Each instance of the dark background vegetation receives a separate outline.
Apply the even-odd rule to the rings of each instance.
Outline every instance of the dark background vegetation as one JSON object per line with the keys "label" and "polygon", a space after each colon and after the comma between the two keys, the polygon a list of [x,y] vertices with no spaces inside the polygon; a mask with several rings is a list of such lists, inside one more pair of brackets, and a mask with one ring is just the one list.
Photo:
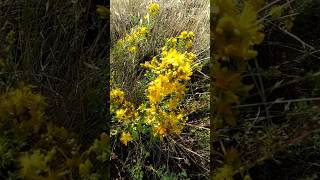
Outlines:
{"label": "dark background vegetation", "polygon": [[[232,128],[226,127],[220,130],[222,134],[220,138],[229,154],[225,155],[225,162],[235,157],[236,161],[242,162],[243,167],[247,168],[252,180],[314,180],[320,178],[320,143],[319,135],[320,123],[319,75],[320,67],[320,2],[316,0],[304,1],[297,0],[290,3],[289,10],[284,11],[283,16],[294,16],[293,25],[291,31],[284,31],[279,22],[266,20],[265,25],[265,38],[262,44],[255,47],[259,53],[257,58],[249,62],[248,72],[243,75],[243,83],[255,85],[239,107],[237,126]],[[213,144],[216,151],[221,151],[221,144]],[[233,178],[242,179],[239,172]],[[212,160],[216,163],[219,158],[215,156]],[[232,148],[236,148],[236,153],[232,152]],[[289,1],[278,1],[284,3]]]}
{"label": "dark background vegetation", "polygon": [[108,47],[109,27],[109,19],[101,19],[96,12],[96,5],[106,5],[110,2],[102,0],[72,0],[68,1],[62,0],[30,0],[14,1],[0,0],[0,41],[5,42],[7,34],[11,31],[13,32],[14,43],[8,59],[8,67],[1,77],[4,80],[0,87],[4,89],[15,87],[19,82],[23,82],[36,86],[38,91],[46,97],[48,106],[46,107],[48,119],[78,134],[83,142],[89,143],[106,128],[106,87],[109,81],[107,75],[109,71],[108,67],[109,45]]}
{"label": "dark background vegetation", "polygon": [[292,4],[297,10],[298,15],[295,18],[291,33],[298,37],[304,42],[310,45],[310,47],[305,47],[295,39],[281,32],[275,27],[269,35],[270,37],[259,49],[260,56],[258,58],[262,68],[269,69],[273,68],[280,72],[276,75],[270,76],[264,76],[265,87],[274,87],[276,83],[282,81],[281,85],[272,91],[267,91],[267,96],[266,101],[271,102],[279,98],[287,99],[289,103],[284,103],[276,104],[270,108],[270,112],[269,116],[273,116],[272,121],[276,127],[287,127],[282,129],[288,135],[293,134],[293,141],[288,141],[284,143],[289,147],[275,153],[273,157],[263,163],[256,166],[249,171],[253,179],[265,180],[274,179],[291,179],[308,180],[320,178],[320,170],[319,127],[320,119],[319,115],[320,109],[319,92],[319,83],[320,59],[320,2],[316,0],[303,2],[298,1]]}

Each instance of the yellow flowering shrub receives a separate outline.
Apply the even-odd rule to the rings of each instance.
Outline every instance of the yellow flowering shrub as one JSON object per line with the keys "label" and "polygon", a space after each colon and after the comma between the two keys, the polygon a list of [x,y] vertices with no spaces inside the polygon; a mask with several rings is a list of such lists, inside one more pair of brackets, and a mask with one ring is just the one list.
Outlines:
{"label": "yellow flowering shrub", "polygon": [[178,104],[183,99],[186,89],[187,91],[186,84],[192,74],[191,64],[195,59],[195,54],[187,51],[179,52],[179,49],[188,48],[188,42],[192,42],[193,36],[193,32],[188,33],[184,31],[176,38],[172,38],[168,39],[166,45],[163,47],[160,60],[153,58],[150,62],[146,62],[143,66],[156,75],[154,80],[149,83],[146,92],[149,102],[149,109],[147,106],[146,111],[149,112],[147,116],[147,122],[152,123],[155,128],[154,132],[155,135],[164,136],[171,133],[176,134],[180,133],[186,120],[184,116],[183,110],[179,109]]}
{"label": "yellow flowering shrub", "polygon": [[[93,144],[86,149],[78,140],[76,135],[68,132],[65,128],[56,125],[47,120],[45,113],[46,102],[44,97],[38,93],[33,92],[32,86],[21,85],[19,88],[0,93],[0,164],[1,172],[4,173],[2,177],[28,179],[32,180],[37,179],[77,179],[81,177],[83,179],[105,179],[106,176],[104,172],[107,166],[103,165],[108,159],[109,155],[108,143],[109,145],[109,135],[102,133],[100,139],[96,139]],[[91,164],[100,164],[99,168]]]}
{"label": "yellow flowering shrub", "polygon": [[[179,104],[182,100],[185,92],[187,89],[186,84],[192,74],[191,64],[195,58],[194,54],[186,51],[182,53],[177,50],[177,41],[179,46],[186,45],[186,41],[192,40],[193,34],[192,32],[187,33],[188,37],[185,36],[187,32],[182,32],[178,38],[172,38],[168,39],[166,44],[162,49],[161,57],[159,60],[155,57],[149,62],[142,64],[142,66],[148,69],[148,73],[154,74],[154,79],[148,83],[145,93],[148,100],[137,109],[129,102],[124,101],[124,92],[117,88],[112,90],[110,94],[112,106],[110,111],[114,112],[116,120],[129,129],[131,128],[137,131],[137,127],[133,127],[136,123],[145,126],[150,126],[154,135],[162,137],[171,134],[179,134],[181,131],[186,120],[185,115],[182,109],[179,109]],[[120,139],[123,144],[127,145],[127,142],[133,140],[131,134],[124,131],[122,134]]]}
{"label": "yellow flowering shrub", "polygon": [[[187,120],[186,114],[182,105],[187,88],[187,84],[191,77],[192,73],[192,64],[197,56],[189,50],[191,50],[194,37],[194,32],[183,31],[176,37],[167,38],[162,48],[159,57],[155,56],[150,60],[140,65],[147,70],[145,74],[147,81],[144,94],[144,101],[137,107],[132,103],[126,100],[124,92],[118,88],[112,89],[110,93],[111,103],[111,112],[113,115],[113,123],[111,135],[115,135],[121,132],[120,141],[127,146],[128,142],[138,140],[140,135],[149,133],[153,136],[162,138],[165,136],[173,134],[180,134]],[[133,42],[127,51],[135,53],[137,49],[132,47],[138,47],[136,39],[142,36],[146,39],[149,30],[153,24],[144,26],[134,27],[131,34],[126,36],[118,41],[117,44],[127,48],[126,44]],[[143,19],[153,18],[159,14],[160,6],[156,3],[152,3],[148,9],[148,13]]]}
{"label": "yellow flowering shrub", "polygon": [[[281,143],[277,140],[271,140],[277,136],[273,129],[279,130],[281,126],[273,124],[272,112],[270,113],[271,106],[266,105],[266,99],[273,96],[270,92],[266,93],[266,84],[270,83],[268,75],[264,75],[265,67],[267,63],[271,68],[275,68],[268,63],[262,62],[260,67],[259,59],[265,61],[265,51],[258,60],[258,51],[253,47],[262,43],[269,24],[271,28],[278,27],[288,30],[288,28],[283,28],[284,23],[283,19],[292,19],[289,15],[285,17],[284,12],[293,7],[288,3],[284,3],[280,5],[281,1],[268,2],[263,0],[213,0],[211,15],[212,22],[211,31],[213,46],[212,45],[211,72],[211,125],[211,155],[215,160],[220,159],[221,163],[212,162],[212,179],[250,179],[250,169],[272,157],[282,148],[288,146]],[[239,109],[243,102],[250,104],[257,99],[249,97],[249,91],[254,88],[259,93],[262,106],[255,105],[247,109]],[[252,116],[251,110],[259,107],[259,111],[254,121],[249,121],[248,117]],[[264,116],[267,118],[263,123],[255,124],[258,119]],[[260,141],[261,136],[266,137],[262,144]],[[249,155],[244,149],[250,149],[251,148]],[[247,85],[243,82],[252,83],[252,85]],[[260,106],[265,108],[260,112]],[[268,41],[274,40],[271,36]],[[246,81],[242,80],[245,74]],[[230,128],[231,132],[224,131]]]}
{"label": "yellow flowering shrub", "polygon": [[44,97],[38,94],[32,92],[30,86],[21,86],[21,88],[11,91],[4,95],[0,96],[1,103],[0,104],[0,127],[8,123],[12,124],[13,128],[14,128],[16,133],[23,134],[28,133],[26,132],[36,133],[39,131],[44,119],[44,109],[45,105]]}
{"label": "yellow flowering shrub", "polygon": [[188,32],[184,31],[176,38],[170,38],[166,40],[165,46],[162,47],[161,58],[154,57],[151,61],[150,60],[141,65],[148,70],[146,75],[153,76],[153,79],[148,83],[145,91],[146,101],[136,109],[132,103],[124,100],[124,92],[117,88],[110,91],[111,105],[111,111],[114,115],[120,131],[123,131],[119,140],[125,145],[129,142],[138,138],[138,134],[139,128],[146,129],[152,132],[154,136],[163,137],[170,134],[180,134],[187,119],[185,114],[179,104],[183,100],[187,87],[187,83],[192,73],[192,69],[191,65],[195,59],[195,54],[187,51],[191,44],[194,36],[193,32]]}

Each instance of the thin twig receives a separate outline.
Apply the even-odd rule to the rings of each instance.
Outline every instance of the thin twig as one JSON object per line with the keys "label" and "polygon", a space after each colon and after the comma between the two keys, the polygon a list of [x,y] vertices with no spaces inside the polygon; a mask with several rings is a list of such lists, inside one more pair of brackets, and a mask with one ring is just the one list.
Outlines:
{"label": "thin twig", "polygon": [[320,97],[316,97],[312,98],[306,98],[294,99],[288,100],[274,101],[270,102],[258,103],[247,104],[235,106],[237,108],[243,108],[250,107],[259,106],[267,104],[278,104],[289,103],[298,102],[315,101],[320,101]]}

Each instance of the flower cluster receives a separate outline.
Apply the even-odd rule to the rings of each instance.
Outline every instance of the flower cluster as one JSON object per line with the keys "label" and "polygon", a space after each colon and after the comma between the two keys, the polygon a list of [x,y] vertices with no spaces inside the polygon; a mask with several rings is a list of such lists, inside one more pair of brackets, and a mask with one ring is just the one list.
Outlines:
{"label": "flower cluster", "polygon": [[[111,131],[111,135],[115,135],[121,131],[120,140],[125,146],[131,141],[138,140],[140,134],[152,133],[155,136],[162,138],[167,135],[172,134],[180,134],[187,119],[186,114],[183,109],[181,103],[187,90],[187,84],[192,74],[192,64],[196,58],[194,53],[190,52],[194,38],[194,32],[183,31],[176,37],[167,38],[164,45],[161,49],[160,57],[155,57],[141,65],[148,70],[146,74],[147,79],[145,91],[145,101],[136,109],[133,103],[125,100],[125,92],[118,88],[113,89],[110,94],[111,98],[111,112],[113,116],[113,127]],[[139,26],[133,28],[130,34],[121,39],[117,43],[118,47],[124,48],[133,53],[137,52],[140,42],[146,40],[153,25],[153,21],[160,11],[160,5],[156,3],[152,3],[149,7],[147,13]]]}
{"label": "flower cluster", "polygon": [[148,28],[145,26],[138,26],[137,28],[133,29],[131,33],[126,35],[125,37],[119,40],[118,39],[117,45],[125,48],[131,53],[136,53],[138,48],[139,43],[145,40],[146,40],[147,36],[149,32]]}
{"label": "flower cluster", "polygon": [[113,89],[110,93],[110,97],[111,101],[113,101],[114,104],[121,104],[123,103],[125,99],[124,100],[125,93],[119,88],[115,88],[117,89]]}
{"label": "flower cluster", "polygon": [[[133,104],[125,100],[125,94],[121,89],[117,88],[111,91],[110,94],[111,106],[111,110],[110,108],[111,113],[114,113],[116,120],[125,127],[132,126],[135,121],[138,120],[138,116],[139,116],[138,112],[135,108]],[[127,132],[123,131],[120,139],[123,144],[127,145],[127,142],[131,141],[132,139],[130,132]]]}
{"label": "flower cluster", "polygon": [[153,3],[149,6],[148,11],[148,13],[152,16],[157,16],[159,13],[160,9],[160,5],[157,3]]}
{"label": "flower cluster", "polygon": [[[123,48],[128,50],[130,53],[135,54],[138,50],[139,45],[144,41],[146,40],[148,36],[153,23],[154,18],[159,14],[160,9],[160,5],[157,3],[153,3],[149,6],[148,11],[148,13],[144,16],[144,20],[146,20],[147,21],[142,21],[142,24],[136,27],[131,29],[131,33],[130,34],[126,34],[123,38],[117,41],[118,48],[119,47],[123,47]],[[151,21],[150,19],[151,16]]]}
{"label": "flower cluster", "polygon": [[142,66],[148,69],[156,75],[154,80],[149,83],[146,91],[146,95],[149,101],[149,106],[145,109],[147,113],[146,122],[153,125],[155,135],[162,137],[168,134],[180,134],[186,120],[184,113],[177,107],[183,98],[184,94],[187,89],[186,84],[192,74],[191,63],[195,60],[195,54],[186,51],[182,53],[178,51],[180,47],[189,43],[185,42],[192,42],[193,38],[193,32],[188,33],[184,31],[176,38],[169,38],[162,50],[161,56],[160,60],[155,57],[149,62],[144,63]]}
{"label": "flower cluster", "polygon": [[194,33],[192,31],[188,32],[184,31],[177,37],[180,39],[184,41],[185,43],[186,48],[190,48],[192,45],[194,37]]}
{"label": "flower cluster", "polygon": [[109,150],[108,146],[109,142],[109,137],[106,133],[102,133],[100,139],[95,139],[94,143],[87,150],[79,141],[76,135],[67,131],[64,127],[60,127],[49,121],[45,114],[45,107],[46,105],[45,98],[40,94],[33,92],[32,86],[27,86],[22,84],[19,88],[0,93],[0,162],[2,172],[8,172],[8,175],[4,174],[3,179],[7,179],[19,177],[21,179],[106,179],[98,176],[105,168],[92,166],[92,164],[100,164],[104,163],[108,160]]}
{"label": "flower cluster", "polygon": [[[139,133],[152,132],[154,136],[162,138],[167,135],[172,134],[180,134],[187,119],[182,107],[180,105],[187,89],[187,83],[192,74],[192,64],[196,58],[194,53],[187,51],[192,45],[194,36],[193,32],[188,32],[184,31],[177,37],[167,39],[164,46],[160,49],[162,50],[160,58],[155,57],[141,65],[148,70],[146,76],[154,77],[150,79],[145,90],[146,101],[143,103],[136,109],[133,104],[125,100],[125,94],[121,89],[117,88],[113,89],[110,94],[111,100],[111,111],[115,118],[119,128],[122,132],[120,140],[125,146],[129,142],[137,139],[136,133],[139,131]],[[113,129],[111,135],[117,134],[117,130]],[[147,130],[143,132],[143,129]]]}
{"label": "flower cluster", "polygon": [[129,132],[127,133],[128,132],[123,132],[121,136],[120,140],[123,144],[127,146],[127,143],[133,140],[132,136]]}
{"label": "flower cluster", "polygon": [[43,122],[44,110],[46,104],[43,97],[39,94],[33,93],[30,86],[22,86],[21,88],[11,91],[0,97],[0,128],[5,124],[9,118],[13,122],[13,126],[17,134],[18,133],[24,133],[32,131],[32,133],[37,133],[40,129],[42,122]]}
{"label": "flower cluster", "polygon": [[112,104],[111,109],[111,111],[113,114],[114,112],[116,117],[119,121],[128,122],[128,121],[136,119],[138,115],[133,104],[125,100],[124,93],[123,91],[118,88],[116,89],[115,89],[110,92],[111,104]]}
{"label": "flower cluster", "polygon": [[246,60],[254,58],[258,54],[254,49],[253,51],[253,46],[262,42],[264,35],[261,31],[263,27],[257,20],[257,16],[255,8],[252,4],[245,1],[241,12],[238,11],[237,5],[230,0],[214,0],[215,13],[219,17],[216,25],[214,31],[215,36],[214,37],[216,54],[221,57],[229,57],[233,58]]}

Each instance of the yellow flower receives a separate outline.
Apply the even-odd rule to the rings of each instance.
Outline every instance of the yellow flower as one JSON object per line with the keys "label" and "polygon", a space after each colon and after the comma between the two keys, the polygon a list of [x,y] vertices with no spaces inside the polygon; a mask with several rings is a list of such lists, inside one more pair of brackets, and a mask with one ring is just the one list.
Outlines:
{"label": "yellow flower", "polygon": [[125,119],[129,120],[133,120],[137,118],[137,116],[138,118],[137,113],[134,106],[130,102],[126,102],[124,105],[125,108],[124,112],[125,110]]}
{"label": "yellow flower", "polygon": [[189,39],[190,38],[193,38],[194,36],[194,34],[191,30],[188,34]]}
{"label": "yellow flower", "polygon": [[217,45],[215,48],[217,52],[216,53],[221,57],[232,57],[246,60],[253,58],[257,55],[257,51],[253,50],[253,45],[261,43],[264,37],[264,33],[258,32],[264,27],[257,22],[257,16],[255,11],[252,5],[248,3],[245,3],[241,13],[236,15],[230,14],[225,13],[218,21],[215,29],[216,33],[215,40]]}
{"label": "yellow flower", "polygon": [[45,161],[45,155],[40,152],[40,150],[39,150],[32,151],[32,154],[25,154],[19,157],[19,161],[21,168],[18,173],[23,177],[29,178],[31,179],[40,178],[40,174],[39,176],[36,172],[38,171],[42,171],[46,172],[48,169],[48,167]]}
{"label": "yellow flower", "polygon": [[137,34],[139,34],[139,36],[145,36],[146,35],[148,31],[146,27],[144,26],[140,27],[137,29]]}
{"label": "yellow flower", "polygon": [[124,101],[124,95],[125,95],[123,91],[119,88],[118,88],[111,90],[110,95],[111,102],[113,102],[117,104],[122,104]]}
{"label": "yellow flower", "polygon": [[13,116],[18,119],[21,119],[21,121],[13,123],[13,126],[16,131],[23,131],[26,133],[33,132],[35,133],[39,131],[44,119],[44,108],[46,104],[44,97],[38,94],[32,92],[31,86],[19,86],[21,87],[13,91],[10,91],[0,96],[0,124],[2,123],[1,121],[6,119],[9,116]]}
{"label": "yellow flower", "polygon": [[127,146],[127,143],[133,140],[132,136],[131,136],[130,132],[126,133],[127,132],[123,132],[121,136],[120,140],[123,144]]}
{"label": "yellow flower", "polygon": [[178,120],[182,120],[184,115],[182,114],[178,114],[177,117]]}
{"label": "yellow flower", "polygon": [[188,34],[187,31],[183,31],[182,33],[181,31],[181,36],[183,36],[183,37],[187,35]]}
{"label": "yellow flower", "polygon": [[155,122],[155,116],[147,116],[145,121],[147,125],[150,125]]}
{"label": "yellow flower", "polygon": [[171,100],[168,102],[168,107],[170,111],[174,110],[177,106],[179,101],[178,100],[180,99],[175,98]]}
{"label": "yellow flower", "polygon": [[161,90],[160,92],[157,88],[157,86],[149,86],[147,90],[148,94],[147,96],[150,102],[150,103],[154,104],[158,103],[161,100],[162,96],[160,94]]}
{"label": "yellow flower", "polygon": [[116,119],[117,117],[120,121],[121,120],[125,119],[126,115],[126,110],[122,109],[120,109],[116,111]]}
{"label": "yellow flower", "polygon": [[[163,56],[162,63],[163,68],[170,68],[170,66],[178,67],[179,65],[183,63],[184,56],[182,54],[178,53],[176,49],[170,49],[168,53],[164,58]],[[161,65],[160,66],[161,68]]]}
{"label": "yellow flower", "polygon": [[173,42],[174,48],[177,42],[177,39],[176,38],[172,38],[171,40],[172,44]]}
{"label": "yellow flower", "polygon": [[125,40],[121,39],[117,41],[117,45],[119,46],[123,46],[124,45],[124,41]]}
{"label": "yellow flower", "polygon": [[137,47],[135,46],[130,46],[128,49],[129,52],[132,53],[136,53],[137,51]]}
{"label": "yellow flower", "polygon": [[183,31],[183,33],[182,31],[178,37],[180,39],[185,39],[187,37],[188,33],[187,31]]}
{"label": "yellow flower", "polygon": [[159,13],[160,9],[160,5],[157,3],[153,3],[149,6],[148,11],[151,16],[157,16]]}
{"label": "yellow flower", "polygon": [[165,136],[167,132],[165,131],[167,131],[164,125],[162,124],[160,124],[156,126],[155,129],[155,135],[157,135],[161,137],[164,137]]}
{"label": "yellow flower", "polygon": [[187,81],[190,80],[190,76],[192,75],[192,69],[190,64],[185,64],[187,65],[181,66],[179,67],[177,71],[177,78],[181,80]]}
{"label": "yellow flower", "polygon": [[136,36],[132,35],[129,35],[125,37],[125,40],[130,43],[134,43],[135,39],[136,41]]}
{"label": "yellow flower", "polygon": [[142,113],[146,110],[146,105],[145,104],[141,104],[138,108],[137,110]]}
{"label": "yellow flower", "polygon": [[192,46],[192,40],[188,40],[186,43],[186,48],[191,48]]}

